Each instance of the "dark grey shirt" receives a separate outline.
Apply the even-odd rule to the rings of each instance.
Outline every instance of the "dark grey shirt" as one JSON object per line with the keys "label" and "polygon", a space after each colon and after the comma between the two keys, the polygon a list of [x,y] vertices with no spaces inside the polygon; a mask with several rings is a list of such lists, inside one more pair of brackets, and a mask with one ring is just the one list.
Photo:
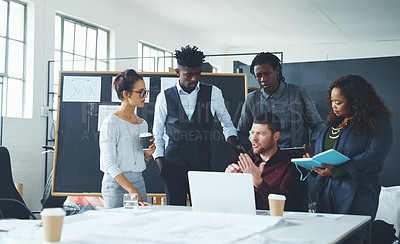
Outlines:
{"label": "dark grey shirt", "polygon": [[[264,112],[269,112],[273,113],[279,117],[281,122],[281,133],[278,144],[281,148],[309,145],[309,142],[316,139],[319,133],[324,127],[324,123],[319,114],[310,96],[305,88],[294,84],[281,83],[277,91],[271,95],[267,94],[263,89],[251,92],[248,96],[242,108],[241,115],[238,125],[238,138],[240,144],[251,144],[249,140],[249,133],[253,122],[253,118]],[[292,131],[294,132],[292,136]]]}

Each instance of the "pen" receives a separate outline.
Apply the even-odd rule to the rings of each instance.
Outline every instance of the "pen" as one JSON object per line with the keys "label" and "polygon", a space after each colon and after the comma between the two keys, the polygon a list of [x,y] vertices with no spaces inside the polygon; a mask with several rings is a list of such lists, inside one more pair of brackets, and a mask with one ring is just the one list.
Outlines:
{"label": "pen", "polygon": [[324,217],[324,215],[318,214],[314,217]]}

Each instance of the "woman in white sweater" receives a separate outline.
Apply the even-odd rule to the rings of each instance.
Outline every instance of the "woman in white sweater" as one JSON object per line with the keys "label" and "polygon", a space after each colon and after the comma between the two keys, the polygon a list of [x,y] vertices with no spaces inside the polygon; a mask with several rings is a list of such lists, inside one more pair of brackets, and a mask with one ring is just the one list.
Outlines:
{"label": "woman in white sweater", "polygon": [[139,198],[139,205],[147,205],[146,201],[146,191],[144,179],[141,173],[145,170],[146,165],[156,148],[154,143],[150,146],[148,150],[143,150],[139,138],[140,133],[148,132],[148,125],[146,121],[135,114],[135,108],[144,106],[145,100],[149,91],[146,88],[142,77],[136,73],[133,69],[127,69],[115,78],[113,86],[122,102],[120,108],[106,117],[103,122],[100,133],[100,170],[104,172],[101,191],[103,196],[106,208],[114,208],[123,206],[123,194],[128,193],[137,193]]}

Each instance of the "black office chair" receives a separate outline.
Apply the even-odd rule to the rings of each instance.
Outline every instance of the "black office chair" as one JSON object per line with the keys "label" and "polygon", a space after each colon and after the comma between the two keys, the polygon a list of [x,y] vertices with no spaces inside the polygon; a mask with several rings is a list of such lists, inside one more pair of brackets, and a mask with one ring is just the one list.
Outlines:
{"label": "black office chair", "polygon": [[2,146],[0,148],[0,210],[0,219],[6,218],[29,219],[37,219],[31,211],[27,207],[15,186],[12,176],[10,157],[8,149]]}
{"label": "black office chair", "polygon": [[53,196],[51,195],[53,178],[53,173],[51,172],[47,181],[44,189],[43,198],[41,199],[41,203],[43,208],[63,208],[63,205],[65,201],[67,198],[66,196]]}

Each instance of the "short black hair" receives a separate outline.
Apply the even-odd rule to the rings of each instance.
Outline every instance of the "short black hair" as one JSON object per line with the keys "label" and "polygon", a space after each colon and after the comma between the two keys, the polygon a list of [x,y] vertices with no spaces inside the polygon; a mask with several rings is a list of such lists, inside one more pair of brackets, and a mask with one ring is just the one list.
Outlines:
{"label": "short black hair", "polygon": [[175,50],[175,56],[177,60],[178,65],[184,67],[192,68],[201,67],[202,63],[204,62],[205,56],[201,50],[200,52],[196,46],[191,47],[188,45],[184,47],[183,48],[182,46],[180,50]]}
{"label": "short black hair", "polygon": [[265,112],[255,117],[253,121],[254,124],[267,124],[270,130],[274,133],[281,130],[281,124],[280,120],[278,116],[274,114],[269,112]]}
{"label": "short black hair", "polygon": [[275,55],[269,52],[260,52],[262,53],[258,53],[251,63],[250,70],[251,74],[255,75],[254,71],[254,67],[262,64],[267,63],[273,67],[273,69],[276,69],[278,66],[280,69],[280,71],[278,75],[278,80],[282,82],[286,81],[282,74],[282,67],[280,59]]}

